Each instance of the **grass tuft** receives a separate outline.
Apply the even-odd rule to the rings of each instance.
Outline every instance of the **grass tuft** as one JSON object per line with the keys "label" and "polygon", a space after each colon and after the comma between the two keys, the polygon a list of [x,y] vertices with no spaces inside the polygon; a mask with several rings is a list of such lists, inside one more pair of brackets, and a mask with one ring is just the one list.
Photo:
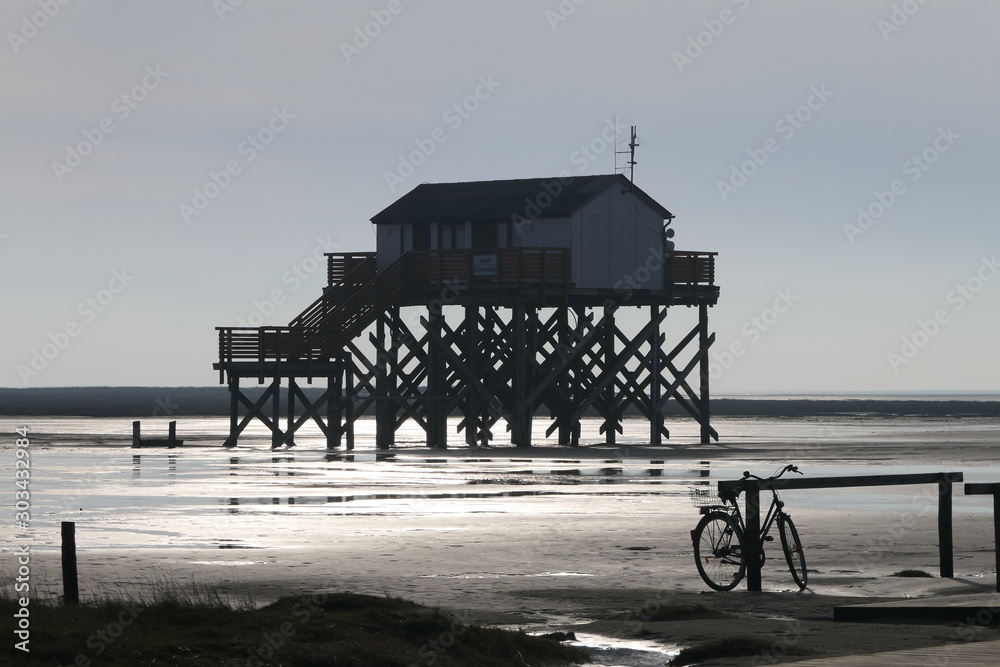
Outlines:
{"label": "grass tuft", "polygon": [[712,608],[700,603],[695,604],[670,604],[660,605],[650,611],[645,609],[628,613],[628,617],[648,622],[654,622],[692,620],[723,618],[727,617],[726,613]]}
{"label": "grass tuft", "polygon": [[888,576],[899,577],[933,578],[933,575],[925,571],[914,569],[904,569],[891,574]]}

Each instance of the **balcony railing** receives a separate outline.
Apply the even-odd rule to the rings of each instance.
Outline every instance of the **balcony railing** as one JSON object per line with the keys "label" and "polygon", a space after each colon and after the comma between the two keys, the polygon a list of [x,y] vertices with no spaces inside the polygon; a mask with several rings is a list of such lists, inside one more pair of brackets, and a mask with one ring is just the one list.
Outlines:
{"label": "balcony railing", "polygon": [[350,274],[352,281],[367,282],[375,277],[376,271],[376,252],[359,252],[357,253],[325,253],[327,260],[327,266],[328,286],[333,286],[344,282]]}
{"label": "balcony railing", "polygon": [[514,287],[532,283],[568,284],[570,280],[570,248],[489,248],[485,249],[434,250],[410,251],[403,256],[407,261],[406,270],[409,284],[426,283],[441,284],[447,281],[469,284],[490,284]]}
{"label": "balcony railing", "polygon": [[715,256],[719,253],[713,252],[672,251],[667,260],[670,268],[670,283],[675,284],[702,284],[715,285]]}

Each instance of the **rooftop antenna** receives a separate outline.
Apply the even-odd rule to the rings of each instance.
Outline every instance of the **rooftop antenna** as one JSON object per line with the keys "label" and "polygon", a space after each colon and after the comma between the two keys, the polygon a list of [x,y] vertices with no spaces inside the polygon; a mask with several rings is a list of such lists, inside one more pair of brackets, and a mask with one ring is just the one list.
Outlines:
{"label": "rooftop antenna", "polygon": [[631,128],[631,137],[628,145],[629,151],[616,151],[615,159],[616,161],[615,167],[616,173],[618,169],[617,164],[617,154],[629,154],[629,159],[624,168],[628,170],[630,183],[634,183],[634,167],[637,163],[635,160],[635,150],[638,145],[640,145],[637,140],[636,130],[636,126],[632,125]]}

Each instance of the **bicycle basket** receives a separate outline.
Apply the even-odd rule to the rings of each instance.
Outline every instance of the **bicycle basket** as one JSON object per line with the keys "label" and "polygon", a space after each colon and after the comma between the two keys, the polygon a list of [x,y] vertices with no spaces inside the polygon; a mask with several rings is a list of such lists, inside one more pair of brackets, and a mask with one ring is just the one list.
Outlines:
{"label": "bicycle basket", "polygon": [[717,490],[713,487],[703,487],[694,487],[690,489],[690,494],[692,505],[699,508],[704,507],[719,507],[725,504],[718,495]]}

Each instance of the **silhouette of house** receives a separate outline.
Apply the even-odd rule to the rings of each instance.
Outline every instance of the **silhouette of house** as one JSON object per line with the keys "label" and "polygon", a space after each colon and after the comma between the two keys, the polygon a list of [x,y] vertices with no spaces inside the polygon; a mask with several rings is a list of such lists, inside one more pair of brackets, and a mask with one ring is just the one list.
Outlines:
{"label": "silhouette of house", "polygon": [[[594,410],[606,419],[602,429],[609,444],[622,429],[622,412],[632,405],[649,418],[651,444],[670,436],[661,414],[667,400],[674,399],[701,424],[702,442],[718,436],[709,424],[708,349],[714,337],[708,333],[707,308],[716,304],[719,292],[714,276],[715,253],[673,251],[670,211],[621,175],[419,185],[375,216],[377,252],[328,253],[328,284],[321,296],[285,327],[220,328],[220,381],[229,383],[232,399],[230,447],[251,419],[258,418],[271,428],[274,447],[294,444],[294,433],[310,418],[325,432],[328,446],[353,445],[353,423],[362,414],[375,410],[378,447],[391,447],[398,427],[412,419],[426,432],[428,446],[446,447],[448,417],[457,414],[468,445],[487,444],[496,438],[491,427],[504,421],[515,445],[530,446],[533,418],[541,410],[552,418],[548,433],[558,430],[560,444],[578,444],[582,414]],[[669,350],[660,329],[669,306],[698,307],[698,324]],[[649,323],[635,335],[617,328],[614,312],[623,307],[650,308]],[[297,387],[296,378],[326,377],[328,388],[322,399],[311,403]],[[271,384],[255,403],[238,389],[241,377]],[[287,426],[280,425],[281,378],[288,378]],[[451,326],[444,306],[464,308],[461,321]],[[404,308],[426,309],[426,314],[407,321],[399,313]],[[689,345],[695,348],[692,359],[679,363]],[[304,409],[296,416],[295,401]]]}

